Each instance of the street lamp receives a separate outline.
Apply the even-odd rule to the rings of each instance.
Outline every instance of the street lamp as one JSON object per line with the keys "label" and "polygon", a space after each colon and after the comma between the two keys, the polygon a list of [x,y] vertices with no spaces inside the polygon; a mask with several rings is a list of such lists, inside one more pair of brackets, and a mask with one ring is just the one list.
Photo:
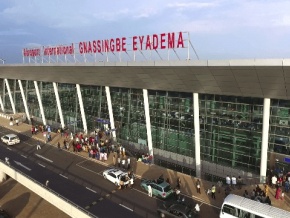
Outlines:
{"label": "street lamp", "polygon": [[0,57],[0,61],[2,61],[2,64],[5,64],[5,60],[1,58]]}

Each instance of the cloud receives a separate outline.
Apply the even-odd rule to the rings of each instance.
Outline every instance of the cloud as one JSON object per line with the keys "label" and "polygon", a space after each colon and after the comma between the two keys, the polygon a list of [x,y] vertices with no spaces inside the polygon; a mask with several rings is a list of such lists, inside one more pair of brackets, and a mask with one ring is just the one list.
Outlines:
{"label": "cloud", "polygon": [[22,29],[13,29],[9,30],[1,30],[0,33],[1,36],[8,36],[23,35],[27,35],[31,34],[29,32]]}
{"label": "cloud", "polygon": [[43,46],[41,44],[37,43],[27,43],[23,46],[26,48],[37,48]]}
{"label": "cloud", "polygon": [[188,9],[186,10],[193,9],[199,9],[204,8],[213,7],[217,5],[215,1],[211,2],[181,2],[171,3],[167,4],[167,7],[171,8],[175,8],[175,9],[179,10]]}
{"label": "cloud", "polygon": [[[47,1],[27,0],[10,0],[1,2],[0,7],[0,50],[5,51],[6,45],[17,44],[22,47],[64,43],[75,42],[88,39],[118,37],[123,36],[144,35],[154,33],[168,32],[189,31],[192,39],[200,43],[199,50],[205,51],[204,57],[208,57],[210,50],[222,51],[222,56],[229,55],[233,53],[227,45],[240,45],[234,48],[237,55],[244,55],[243,50],[245,43],[252,42],[246,52],[252,53],[257,51],[250,51],[253,45],[259,45],[254,49],[258,51],[260,46],[267,47],[270,51],[280,47],[281,54],[289,53],[286,49],[290,34],[290,16],[289,12],[290,0],[181,0],[155,0],[137,1],[129,0],[117,1],[119,0],[105,2],[92,0],[51,0]],[[210,45],[209,51],[205,49]],[[240,43],[241,38],[244,42]],[[262,51],[261,58],[264,55]],[[220,43],[224,40],[224,44]]]}
{"label": "cloud", "polygon": [[283,15],[278,19],[279,18],[274,18],[272,22],[273,24],[273,25],[277,26],[288,27],[290,26],[290,15]]}
{"label": "cloud", "polygon": [[93,13],[93,18],[99,20],[111,21],[115,21],[126,16],[130,13],[130,10],[127,8],[121,8],[123,9],[115,10],[117,11],[113,10],[104,11],[96,13]]}
{"label": "cloud", "polygon": [[143,8],[139,10],[138,11],[133,17],[136,18],[147,18],[155,15],[156,13],[157,15],[157,10],[154,8],[151,7],[147,8]]}

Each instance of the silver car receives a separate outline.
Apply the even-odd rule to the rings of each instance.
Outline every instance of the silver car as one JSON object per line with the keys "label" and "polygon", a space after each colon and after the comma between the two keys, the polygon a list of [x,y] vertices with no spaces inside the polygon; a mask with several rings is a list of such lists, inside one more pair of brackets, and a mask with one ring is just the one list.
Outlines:
{"label": "silver car", "polygon": [[14,134],[9,134],[2,136],[1,139],[2,142],[8,145],[12,145],[20,143],[20,140],[18,136]]}
{"label": "silver car", "polygon": [[112,169],[105,170],[103,173],[103,177],[108,180],[115,184],[117,186],[121,185],[120,184],[120,181],[123,181],[124,183],[124,185],[128,185],[130,182],[129,178],[128,173],[125,172],[119,169],[112,168]]}

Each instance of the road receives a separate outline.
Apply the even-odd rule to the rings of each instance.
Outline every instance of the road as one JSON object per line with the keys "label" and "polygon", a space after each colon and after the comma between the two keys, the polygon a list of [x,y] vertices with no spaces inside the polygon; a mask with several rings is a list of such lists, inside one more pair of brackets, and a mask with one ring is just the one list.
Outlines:
{"label": "road", "polygon": [[[10,157],[10,164],[18,170],[29,176],[42,184],[49,180],[49,184],[48,188],[57,193],[63,196],[84,210],[100,217],[114,217],[117,215],[123,217],[157,217],[157,208],[169,203],[157,198],[150,198],[140,187],[140,180],[136,179],[133,190],[116,190],[115,185],[102,178],[102,173],[107,167],[85,158],[59,149],[53,146],[41,144],[42,149],[37,150],[36,145],[40,143],[31,138],[24,135],[19,135],[21,143],[16,145],[8,146],[0,142],[0,159],[4,161],[5,157]],[[201,206],[201,212],[200,217],[218,217],[219,209],[193,199],[185,197],[185,202],[189,204],[199,203]],[[0,136],[11,132],[11,130],[0,127]]]}

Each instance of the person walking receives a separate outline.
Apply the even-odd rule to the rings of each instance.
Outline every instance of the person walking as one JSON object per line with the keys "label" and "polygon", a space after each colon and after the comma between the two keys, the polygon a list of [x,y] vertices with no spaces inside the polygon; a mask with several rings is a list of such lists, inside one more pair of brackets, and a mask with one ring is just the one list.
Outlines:
{"label": "person walking", "polygon": [[152,197],[152,188],[149,184],[148,186],[148,196],[151,197]]}
{"label": "person walking", "polygon": [[128,156],[127,161],[127,169],[130,170],[130,158]]}
{"label": "person walking", "polygon": [[121,163],[121,159],[119,155],[117,160],[118,162],[118,166],[120,169]]}
{"label": "person walking", "polygon": [[275,195],[275,198],[279,200],[280,199],[282,190],[281,191],[280,187],[277,187]]}
{"label": "person walking", "polygon": [[16,125],[19,126],[19,121],[20,120],[16,119]]}
{"label": "person walking", "polygon": [[232,176],[231,181],[232,179],[232,186],[234,190],[236,187],[237,181],[235,176]]}
{"label": "person walking", "polygon": [[122,164],[122,168],[125,169],[125,161],[126,163],[125,159],[122,159],[121,164]]}
{"label": "person walking", "polygon": [[213,199],[216,199],[215,195],[216,189],[215,185],[212,185],[211,191],[211,195]]}
{"label": "person walking", "polygon": [[243,188],[242,187],[242,181],[243,183],[241,176],[238,176],[237,182],[238,188],[239,189]]}
{"label": "person walking", "polygon": [[5,157],[5,162],[9,167],[10,165],[9,158],[7,157]]}
{"label": "person walking", "polygon": [[61,150],[60,143],[59,141],[57,144],[58,149]]}
{"label": "person walking", "polygon": [[126,156],[125,149],[126,148],[122,146],[122,155],[124,159]]}
{"label": "person walking", "polygon": [[176,186],[179,190],[181,186],[181,180],[179,176],[177,179],[177,184]]}
{"label": "person walking", "polygon": [[274,174],[272,178],[271,177],[272,185],[272,186],[276,187],[277,182],[277,178]]}
{"label": "person walking", "polygon": [[285,183],[285,192],[288,193],[289,191],[289,189],[290,185],[288,180],[286,180]]}
{"label": "person walking", "polygon": [[269,189],[267,184],[265,184],[264,187],[264,192],[265,196],[268,196]]}
{"label": "person walking", "polygon": [[114,154],[113,156],[113,166],[117,165],[116,164],[116,158]]}
{"label": "person walking", "polygon": [[201,194],[201,183],[199,179],[198,179],[196,183],[197,193]]}
{"label": "person walking", "polygon": [[217,182],[218,193],[222,192],[221,191],[222,185],[223,187],[223,182],[221,180]]}
{"label": "person walking", "polygon": [[226,177],[226,183],[229,188],[231,184],[231,179],[228,174]]}

